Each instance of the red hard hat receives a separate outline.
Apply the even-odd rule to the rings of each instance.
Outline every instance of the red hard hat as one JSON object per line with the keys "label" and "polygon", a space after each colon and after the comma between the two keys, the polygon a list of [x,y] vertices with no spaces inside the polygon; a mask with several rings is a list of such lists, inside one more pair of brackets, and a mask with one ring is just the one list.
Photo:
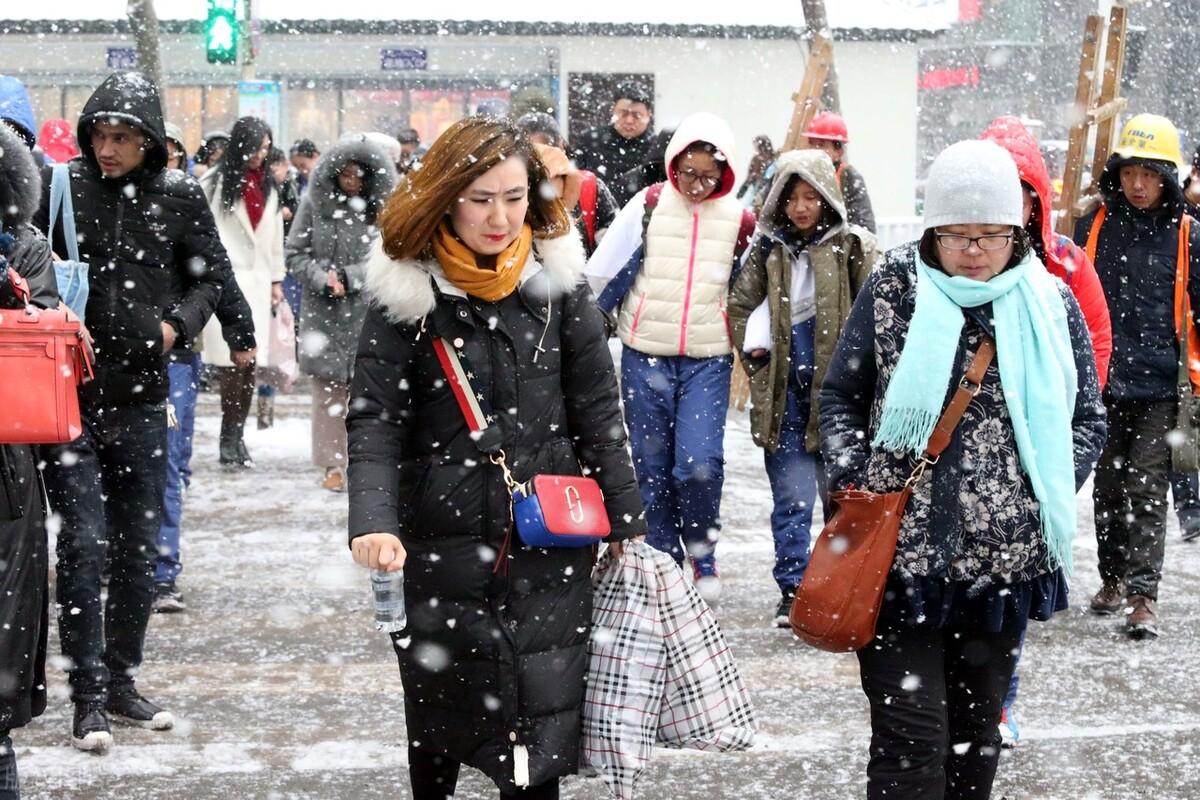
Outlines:
{"label": "red hard hat", "polygon": [[804,134],[807,138],[820,139],[845,143],[849,142],[848,130],[845,121],[838,113],[824,111],[815,115]]}

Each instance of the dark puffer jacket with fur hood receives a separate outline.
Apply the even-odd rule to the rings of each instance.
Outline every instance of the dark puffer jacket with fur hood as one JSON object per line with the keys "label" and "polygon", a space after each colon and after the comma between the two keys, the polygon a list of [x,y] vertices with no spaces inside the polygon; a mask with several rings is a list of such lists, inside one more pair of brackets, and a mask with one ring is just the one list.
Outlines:
{"label": "dark puffer jacket with fur hood", "polygon": [[566,236],[536,243],[517,290],[494,304],[469,296],[446,279],[436,260],[393,262],[377,249],[367,271],[366,291],[371,302],[359,343],[347,422],[349,445],[350,538],[373,531],[398,534],[409,554],[404,574],[408,627],[394,638],[403,680],[409,742],[482,770],[503,790],[512,793],[526,763],[531,786],[574,772],[579,764],[580,721],[591,610],[592,549],[527,549],[514,534],[501,557],[510,523],[509,498],[501,472],[476,447],[430,342],[440,336],[459,351],[473,389],[489,401],[514,478],[522,483],[537,473],[590,475],[602,486],[614,542],[645,533],[642,507],[626,443],[616,380],[602,315],[581,278],[585,252],[574,229]]}

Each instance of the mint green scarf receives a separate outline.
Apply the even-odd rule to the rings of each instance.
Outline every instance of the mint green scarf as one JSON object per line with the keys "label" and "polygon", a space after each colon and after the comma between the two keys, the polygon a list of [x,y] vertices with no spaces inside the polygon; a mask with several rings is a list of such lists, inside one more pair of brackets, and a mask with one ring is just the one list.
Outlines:
{"label": "mint green scarf", "polygon": [[1040,505],[1042,532],[1053,564],[1071,572],[1076,519],[1072,422],[1077,388],[1077,376],[1065,305],[1056,283],[1032,253],[1015,266],[986,282],[948,275],[918,259],[915,307],[902,353],[888,386],[879,427],[872,443],[877,449],[921,455],[943,410],[946,388],[954,378],[955,358],[964,322],[963,308],[974,308],[991,302],[1001,382],[1022,464]]}

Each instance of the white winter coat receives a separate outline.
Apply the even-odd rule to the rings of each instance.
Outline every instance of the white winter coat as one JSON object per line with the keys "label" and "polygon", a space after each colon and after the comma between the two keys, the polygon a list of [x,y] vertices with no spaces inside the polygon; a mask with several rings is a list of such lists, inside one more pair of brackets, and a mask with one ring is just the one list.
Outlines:
{"label": "white winter coat", "polygon": [[[257,228],[252,228],[244,201],[239,201],[232,213],[226,213],[221,202],[221,179],[218,169],[206,173],[200,180],[215,218],[220,238],[230,258],[234,276],[251,309],[256,337],[261,344],[268,341],[272,316],[271,283],[284,280],[286,270],[283,250],[284,226],[277,191],[271,192],[266,201],[262,217]],[[214,315],[203,330],[203,357],[206,363],[224,367],[233,366],[229,350],[222,336],[220,325]],[[268,347],[260,346],[255,360],[258,366],[267,365]]]}

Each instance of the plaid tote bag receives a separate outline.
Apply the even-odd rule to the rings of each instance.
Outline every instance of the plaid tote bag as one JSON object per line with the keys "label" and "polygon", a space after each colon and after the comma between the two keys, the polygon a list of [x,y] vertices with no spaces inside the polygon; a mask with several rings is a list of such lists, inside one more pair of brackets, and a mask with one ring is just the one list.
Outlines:
{"label": "plaid tote bag", "polygon": [[600,775],[616,798],[632,798],[635,781],[649,761],[654,744],[725,752],[750,747],[756,729],[750,699],[725,638],[713,614],[670,557],[640,542],[631,542],[618,562],[606,551],[594,573],[593,616],[583,720],[583,756]]}

